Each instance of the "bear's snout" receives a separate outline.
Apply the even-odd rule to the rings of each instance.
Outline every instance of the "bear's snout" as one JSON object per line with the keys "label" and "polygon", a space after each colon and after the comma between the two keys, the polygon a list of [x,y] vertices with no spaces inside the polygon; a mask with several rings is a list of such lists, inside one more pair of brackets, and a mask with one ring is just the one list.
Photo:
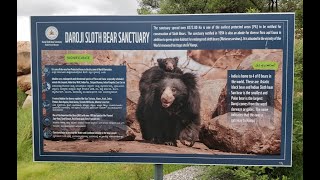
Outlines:
{"label": "bear's snout", "polygon": [[163,107],[166,108],[170,107],[174,101],[175,99],[175,98],[172,91],[170,87],[167,87],[163,92],[161,96],[161,102]]}
{"label": "bear's snout", "polygon": [[166,66],[166,69],[171,71],[174,70],[174,65],[172,63],[168,63]]}

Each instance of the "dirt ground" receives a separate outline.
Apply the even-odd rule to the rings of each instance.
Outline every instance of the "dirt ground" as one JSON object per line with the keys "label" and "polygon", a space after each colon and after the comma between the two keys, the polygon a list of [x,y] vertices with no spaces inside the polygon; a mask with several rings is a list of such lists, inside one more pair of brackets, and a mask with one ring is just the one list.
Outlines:
{"label": "dirt ground", "polygon": [[188,147],[178,142],[178,147],[170,146],[166,145],[154,144],[140,140],[130,141],[106,141],[100,140],[91,142],[85,139],[81,140],[69,141],[58,141],[44,140],[44,151],[47,152],[103,152],[110,153],[114,152],[125,153],[161,153],[184,154],[237,154],[235,153],[229,153],[211,149],[207,148],[203,143],[196,142],[193,147]]}

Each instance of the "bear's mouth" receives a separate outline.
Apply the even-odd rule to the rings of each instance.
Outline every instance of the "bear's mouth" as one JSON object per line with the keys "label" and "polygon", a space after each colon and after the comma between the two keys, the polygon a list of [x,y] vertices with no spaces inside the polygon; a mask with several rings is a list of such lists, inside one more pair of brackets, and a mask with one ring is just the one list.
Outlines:
{"label": "bear's mouth", "polygon": [[172,68],[166,68],[167,71],[172,72],[173,72],[174,69]]}
{"label": "bear's mouth", "polygon": [[167,108],[171,106],[172,102],[162,102],[162,107]]}

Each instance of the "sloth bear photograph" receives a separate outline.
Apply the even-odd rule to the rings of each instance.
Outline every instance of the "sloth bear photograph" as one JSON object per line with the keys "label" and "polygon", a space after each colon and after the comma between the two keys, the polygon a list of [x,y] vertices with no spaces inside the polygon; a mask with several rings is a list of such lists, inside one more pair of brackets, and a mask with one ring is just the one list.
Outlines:
{"label": "sloth bear photograph", "polygon": [[139,83],[139,88],[140,94],[145,94],[145,90],[149,90],[149,86],[155,82],[158,82],[160,77],[161,79],[163,75],[162,76],[163,71],[168,72],[174,73],[183,74],[182,70],[178,67],[177,67],[179,59],[177,58],[179,57],[176,57],[172,58],[161,58],[157,59],[158,65],[150,68],[143,74],[141,79]]}
{"label": "sloth bear photograph", "polygon": [[167,58],[163,59],[161,58],[157,59],[158,65],[161,69],[167,72],[178,73],[182,74],[183,73],[181,69],[178,67],[177,67],[179,59],[177,58],[179,57],[175,57],[173,58]]}
{"label": "sloth bear photograph", "polygon": [[143,73],[139,83],[140,95],[136,112],[136,116],[140,125],[143,139],[158,144],[164,144],[173,146],[177,146],[177,138],[183,144],[191,147],[198,138],[200,122],[200,96],[197,88],[197,84],[195,75],[188,73],[183,74],[167,72],[161,68],[156,66],[147,70]]}

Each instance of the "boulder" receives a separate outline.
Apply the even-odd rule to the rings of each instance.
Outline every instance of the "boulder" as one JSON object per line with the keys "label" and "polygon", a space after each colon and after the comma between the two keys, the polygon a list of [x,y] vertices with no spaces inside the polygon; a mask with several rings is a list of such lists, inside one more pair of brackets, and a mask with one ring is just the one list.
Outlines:
{"label": "boulder", "polygon": [[[237,69],[242,70],[253,70],[252,65],[253,61],[274,61],[279,63],[279,69],[276,71],[275,78],[274,106],[277,110],[281,111],[282,99],[282,50],[274,49],[260,49],[258,50],[252,50],[253,53],[245,58],[241,63]],[[227,96],[227,90],[225,86],[219,98],[216,110],[215,111],[212,115],[212,118],[227,113],[227,104],[226,100]]]}
{"label": "boulder", "polygon": [[18,76],[17,79],[17,85],[21,90],[25,92],[30,89],[31,89],[31,74],[29,74],[27,75]]}
{"label": "boulder", "polygon": [[227,86],[225,86],[222,91],[218,99],[218,102],[217,107],[214,112],[213,111],[212,118],[213,118],[217,116],[222,115],[228,112],[227,106],[228,108],[227,99]]}
{"label": "boulder", "polygon": [[[258,61],[269,61],[278,62],[279,64],[279,66],[275,73],[275,84],[274,99],[282,99],[282,78],[283,72],[282,68],[283,62],[283,53],[281,49],[263,49],[259,50],[253,51],[254,53],[249,56],[240,64],[238,69],[241,70],[251,70],[253,69],[252,64],[253,62]],[[277,103],[276,101],[275,104]]]}
{"label": "boulder", "polygon": [[117,141],[133,141],[136,137],[135,133],[134,132],[131,128],[127,126],[126,134],[125,137],[122,138]]}
{"label": "boulder", "polygon": [[223,79],[227,79],[227,69],[219,68],[211,67],[213,68],[211,68],[207,71],[200,75],[201,79],[208,80]]}
{"label": "boulder", "polygon": [[274,102],[274,108],[280,111],[282,111],[282,99],[275,99]]}
{"label": "boulder", "polygon": [[32,95],[32,90],[30,89],[26,91],[25,94],[30,95]]}
{"label": "boulder", "polygon": [[24,52],[30,52],[30,41],[18,41],[17,44],[17,53]]}
{"label": "boulder", "polygon": [[30,73],[31,68],[30,63],[31,61],[30,56],[30,52],[21,52],[17,54],[17,76],[28,74]]}
{"label": "boulder", "polygon": [[223,49],[220,49],[216,50],[188,50],[186,55],[195,61],[201,64],[219,68],[228,69],[236,69],[240,63],[241,63],[244,58],[252,53],[252,50],[242,49],[229,49],[231,50]]}
{"label": "boulder", "polygon": [[200,113],[201,115],[201,120],[204,122],[210,120],[213,112],[214,112],[217,107],[219,97],[223,88],[225,87],[227,81],[225,79],[211,80],[202,80],[200,79],[198,83],[199,90],[201,102],[201,109]]}
{"label": "boulder", "polygon": [[141,133],[140,128],[140,126],[136,118],[135,111],[136,113],[136,104],[131,101],[127,98],[126,106],[127,106],[126,124],[128,126],[136,133]]}
{"label": "boulder", "polygon": [[32,105],[32,96],[30,95],[28,95],[24,102],[22,106],[23,109],[28,107]]}
{"label": "boulder", "polygon": [[274,114],[267,112],[259,112],[263,114],[263,117],[258,117],[254,118],[254,122],[232,122],[228,119],[229,113],[222,115],[218,116],[206,123],[202,125],[199,137],[201,142],[211,149],[215,149],[227,152],[242,153],[267,154],[280,154],[281,130],[281,112],[275,109],[274,110]]}

